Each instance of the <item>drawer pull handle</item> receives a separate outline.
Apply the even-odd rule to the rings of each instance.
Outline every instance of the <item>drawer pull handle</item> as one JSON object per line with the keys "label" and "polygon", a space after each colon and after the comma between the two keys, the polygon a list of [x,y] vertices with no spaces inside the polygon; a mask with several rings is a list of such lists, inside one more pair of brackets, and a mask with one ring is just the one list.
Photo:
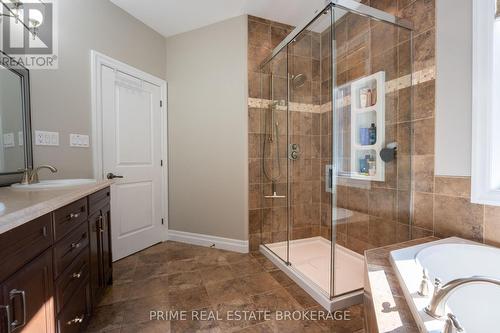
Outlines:
{"label": "drawer pull handle", "polygon": [[99,224],[98,222],[99,228],[99,232],[101,233],[105,232],[104,231],[103,219],[104,219],[102,215],[101,214],[98,218]]}
{"label": "drawer pull handle", "polygon": [[74,279],[78,279],[82,276],[83,272],[81,271],[77,273],[73,273],[72,276]]}
{"label": "drawer pull handle", "polygon": [[0,309],[5,309],[6,315],[6,322],[5,320],[6,327],[6,331],[4,332],[11,333],[12,331],[12,327],[10,309],[9,305],[2,305],[1,307],[0,305]]}
{"label": "drawer pull handle", "polygon": [[80,213],[72,213],[69,215],[70,219],[77,219],[80,215]]}
{"label": "drawer pull handle", "polygon": [[69,320],[67,323],[67,325],[79,324],[82,323],[85,317],[83,313],[82,315],[78,316],[73,319]]}
{"label": "drawer pull handle", "polygon": [[27,314],[26,309],[26,296],[25,291],[21,290],[14,289],[9,292],[9,297],[11,301],[15,299],[16,297],[20,295],[21,297],[22,305],[21,303],[23,314],[23,319],[21,324],[18,320],[14,320],[11,324],[10,323],[12,331],[18,329],[16,328],[22,327],[26,325],[26,318]]}
{"label": "drawer pull handle", "polygon": [[76,249],[80,247],[81,245],[81,243],[79,242],[77,243],[72,243],[71,245],[71,249]]}

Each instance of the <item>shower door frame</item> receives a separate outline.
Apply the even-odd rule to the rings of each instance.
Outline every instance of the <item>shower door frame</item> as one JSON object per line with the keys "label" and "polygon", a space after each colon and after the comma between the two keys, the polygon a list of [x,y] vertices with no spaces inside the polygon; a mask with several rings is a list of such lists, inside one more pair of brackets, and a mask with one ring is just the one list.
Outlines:
{"label": "shower door frame", "polygon": [[[378,21],[390,24],[400,28],[407,29],[410,33],[410,61],[411,67],[410,74],[413,81],[413,24],[409,21],[353,0],[326,0],[326,4],[323,9],[315,11],[314,15],[302,24],[298,26],[279,43],[272,51],[270,55],[263,60],[260,66],[261,69],[271,61],[282,51],[289,46],[292,42],[327,10],[332,9],[331,15],[333,16],[332,25],[332,64],[331,69],[332,73],[332,89],[331,93],[332,99],[332,132],[335,128],[336,120],[336,109],[335,94],[336,86],[335,82],[336,68],[335,61],[336,57],[335,48],[335,30],[334,26],[335,20],[335,8],[336,8]],[[347,297],[351,294],[357,293],[361,290],[353,290],[343,294],[335,295],[335,256],[336,234],[336,223],[333,223],[334,216],[332,210],[331,247],[330,295],[330,299]],[[288,162],[287,164],[287,258],[284,260],[278,256],[264,244],[262,244],[288,266],[292,265],[289,263],[290,222],[290,215],[289,211],[290,207],[290,189],[288,175]],[[331,208],[336,200],[336,190],[335,177],[332,177],[332,190],[333,188]],[[332,164],[336,165],[337,150],[332,144]],[[290,88],[288,79],[287,95],[288,93],[287,110],[288,115],[288,105],[290,98]],[[410,222],[414,211],[410,208]],[[410,206],[412,206],[413,196],[411,193]],[[413,109],[413,95],[411,99],[411,109]],[[289,128],[289,121],[287,116],[287,128]],[[288,55],[287,57],[287,72],[288,70]],[[409,230],[411,236],[411,227]]]}
{"label": "shower door frame", "polygon": [[335,7],[367,17],[376,20],[394,25],[408,30],[413,31],[413,24],[409,21],[398,17],[378,9],[365,5],[353,0],[327,0],[326,6],[321,10],[317,10],[313,16],[302,24],[298,26],[288,35],[272,50],[271,54],[262,61],[260,67],[264,66],[276,56],[281,50],[287,46],[302,32],[313,22],[331,7]]}

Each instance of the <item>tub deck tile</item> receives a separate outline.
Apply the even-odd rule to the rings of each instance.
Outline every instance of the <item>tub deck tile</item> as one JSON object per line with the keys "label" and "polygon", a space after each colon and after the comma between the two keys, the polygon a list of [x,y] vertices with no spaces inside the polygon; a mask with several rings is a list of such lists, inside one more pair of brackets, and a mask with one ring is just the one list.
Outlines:
{"label": "tub deck tile", "polygon": [[380,248],[369,250],[365,252],[365,313],[368,326],[368,332],[415,333],[419,332],[418,328],[405,299],[404,294],[390,261],[390,252],[396,250],[438,240],[434,237],[424,238],[396,244]]}

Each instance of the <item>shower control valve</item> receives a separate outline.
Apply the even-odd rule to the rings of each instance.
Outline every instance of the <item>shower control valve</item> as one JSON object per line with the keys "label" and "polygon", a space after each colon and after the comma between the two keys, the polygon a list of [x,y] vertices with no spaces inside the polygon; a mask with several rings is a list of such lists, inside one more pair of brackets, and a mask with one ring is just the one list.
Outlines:
{"label": "shower control valve", "polygon": [[289,159],[291,160],[295,160],[299,159],[300,153],[300,148],[298,144],[294,143],[289,145]]}

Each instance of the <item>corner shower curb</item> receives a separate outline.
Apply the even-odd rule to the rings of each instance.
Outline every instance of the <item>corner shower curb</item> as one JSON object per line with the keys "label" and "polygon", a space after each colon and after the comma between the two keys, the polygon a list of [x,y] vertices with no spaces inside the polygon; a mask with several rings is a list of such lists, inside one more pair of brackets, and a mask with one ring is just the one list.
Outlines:
{"label": "corner shower curb", "polygon": [[264,245],[261,244],[259,248],[260,252],[296,283],[324,308],[330,312],[346,308],[353,305],[360,304],[363,302],[363,290],[355,291],[339,296],[331,298],[321,290],[313,283],[312,283],[296,272],[292,267],[288,265],[278,257]]}

